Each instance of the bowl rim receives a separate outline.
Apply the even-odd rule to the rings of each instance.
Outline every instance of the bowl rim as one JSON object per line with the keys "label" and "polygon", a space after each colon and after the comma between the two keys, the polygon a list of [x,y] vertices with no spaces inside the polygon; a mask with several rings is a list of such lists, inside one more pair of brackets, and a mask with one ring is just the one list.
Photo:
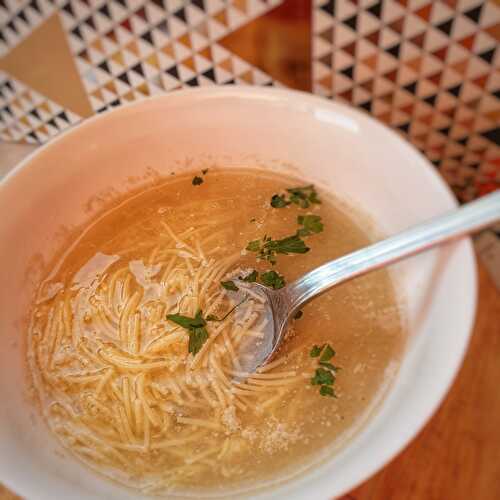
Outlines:
{"label": "bowl rim", "polygon": [[[425,156],[406,140],[389,127],[366,113],[354,107],[303,91],[282,88],[234,85],[230,86],[197,87],[178,90],[133,101],[83,119],[79,122],[58,134],[29,154],[0,179],[0,196],[9,183],[22,171],[26,169],[41,153],[96,122],[117,117],[131,108],[139,108],[153,104],[158,101],[181,99],[191,96],[200,99],[215,97],[226,98],[230,97],[247,99],[251,97],[260,101],[272,99],[286,101],[292,106],[300,103],[316,107],[321,107],[347,114],[355,120],[369,127],[381,130],[406,147],[408,153],[419,157],[431,182],[440,189],[452,209],[459,205],[451,189]],[[412,422],[411,429],[388,445],[377,450],[377,455],[363,465],[363,473],[355,473],[347,480],[340,481],[343,486],[336,489],[335,498],[348,492],[367,480],[383,468],[409,445],[423,429],[444,401],[463,363],[473,331],[478,299],[478,283],[477,266],[471,238],[467,237],[463,241],[466,265],[461,271],[469,274],[471,301],[463,331],[459,352],[450,367],[448,372],[442,375],[438,390],[434,390],[431,398],[427,398],[419,404],[420,410],[417,422]],[[307,488],[307,479],[301,486],[297,482],[310,476],[310,471],[305,471],[275,486],[268,492],[272,495],[282,491],[291,499],[304,498],[306,487],[308,499],[323,499],[332,495],[325,490],[324,473],[320,476],[323,480],[323,484],[319,485],[312,491]],[[32,488],[19,488],[20,484],[13,484],[8,477],[1,477],[3,484],[21,494],[29,494]],[[257,490],[255,498],[267,495]],[[324,461],[328,465],[329,460]]]}

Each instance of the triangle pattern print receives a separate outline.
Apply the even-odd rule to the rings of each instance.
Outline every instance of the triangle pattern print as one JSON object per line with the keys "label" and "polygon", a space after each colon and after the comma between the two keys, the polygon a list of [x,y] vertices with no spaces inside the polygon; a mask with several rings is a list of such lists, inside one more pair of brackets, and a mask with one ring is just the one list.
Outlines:
{"label": "triangle pattern print", "polygon": [[149,1],[115,0],[87,2],[80,0],[68,0],[62,4],[59,13],[80,74],[94,111],[99,112],[126,102],[188,86],[237,83],[272,84],[272,79],[216,44],[217,40],[280,4],[282,0],[246,0],[242,1],[200,0],[191,2],[166,0]]}
{"label": "triangle pattern print", "polygon": [[485,0],[444,1],[418,0],[373,0],[365,2],[342,0],[314,0],[313,15],[313,82],[314,92],[358,107],[385,123],[411,141],[439,170],[461,200],[465,201],[500,187],[500,55],[499,40],[500,6]]}
{"label": "triangle pattern print", "polygon": [[22,141],[35,144],[44,142],[80,121],[79,116],[63,108],[4,72],[0,72],[0,139],[7,141]]}

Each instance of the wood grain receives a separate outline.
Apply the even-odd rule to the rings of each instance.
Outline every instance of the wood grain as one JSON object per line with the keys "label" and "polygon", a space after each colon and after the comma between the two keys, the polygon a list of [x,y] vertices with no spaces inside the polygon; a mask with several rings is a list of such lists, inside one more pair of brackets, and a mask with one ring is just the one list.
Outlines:
{"label": "wood grain", "polygon": [[380,472],[342,499],[345,500],[500,500],[500,296],[484,267],[479,264],[479,300],[475,328],[464,363],[449,394],[436,414],[409,447]]}

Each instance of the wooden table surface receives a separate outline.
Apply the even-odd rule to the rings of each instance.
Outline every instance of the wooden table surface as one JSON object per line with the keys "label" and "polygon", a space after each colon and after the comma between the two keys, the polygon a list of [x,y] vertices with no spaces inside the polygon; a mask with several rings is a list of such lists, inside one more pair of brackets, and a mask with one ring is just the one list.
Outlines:
{"label": "wooden table surface", "polygon": [[[342,500],[500,500],[500,295],[481,263],[479,269],[479,297],[477,317],[474,332],[466,358],[452,389],[436,414],[412,443],[384,469],[344,497]],[[236,43],[249,62],[258,57],[260,67],[274,67],[273,74],[279,73],[281,81],[292,87],[304,90],[310,90],[310,0],[297,0],[292,4],[287,1],[288,9],[278,9],[270,16],[252,21],[247,27],[223,42],[228,48]],[[0,500],[11,500],[19,498],[0,485]]]}

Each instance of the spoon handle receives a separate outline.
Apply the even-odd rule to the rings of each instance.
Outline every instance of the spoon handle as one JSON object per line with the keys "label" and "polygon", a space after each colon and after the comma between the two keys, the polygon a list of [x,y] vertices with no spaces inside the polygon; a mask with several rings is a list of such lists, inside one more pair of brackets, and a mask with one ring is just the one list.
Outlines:
{"label": "spoon handle", "polygon": [[286,291],[291,309],[295,310],[316,296],[326,291],[333,286],[365,273],[398,261],[413,254],[419,253],[444,242],[475,232],[488,225],[500,220],[500,190],[466,204],[453,211],[427,221],[386,239],[329,262],[306,274],[286,287]]}

